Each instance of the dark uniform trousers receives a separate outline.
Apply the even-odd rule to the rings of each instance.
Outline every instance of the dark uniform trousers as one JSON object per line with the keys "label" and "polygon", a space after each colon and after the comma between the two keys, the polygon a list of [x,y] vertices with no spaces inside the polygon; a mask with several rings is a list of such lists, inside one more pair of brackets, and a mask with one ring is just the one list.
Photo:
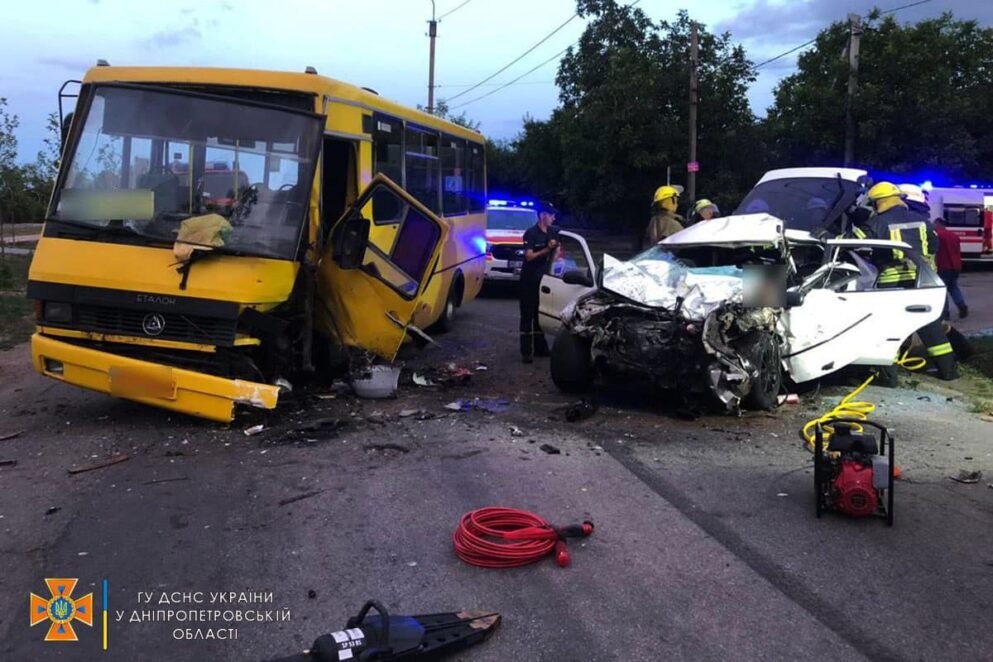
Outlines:
{"label": "dark uniform trousers", "polygon": [[522,356],[527,357],[547,355],[549,351],[545,336],[539,325],[539,290],[541,281],[540,272],[537,279],[531,278],[525,278],[523,274],[520,283],[520,349]]}

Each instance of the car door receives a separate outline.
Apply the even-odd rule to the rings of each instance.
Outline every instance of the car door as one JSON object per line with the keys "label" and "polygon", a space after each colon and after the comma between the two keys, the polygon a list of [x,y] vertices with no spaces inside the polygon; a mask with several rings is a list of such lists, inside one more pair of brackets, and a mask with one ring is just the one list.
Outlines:
{"label": "car door", "polygon": [[[318,323],[332,330],[343,345],[365,349],[387,361],[393,361],[408,331],[423,336],[411,323],[426,287],[433,275],[448,234],[447,225],[439,218],[385,175],[378,174],[332,228],[318,273]],[[377,209],[398,220],[396,233],[370,233],[370,220]]]}
{"label": "car door", "polygon": [[[541,328],[547,333],[554,334],[561,328],[561,311],[579,296],[595,289],[595,267],[590,250],[583,237],[570,232],[562,231],[558,233],[559,247],[540,284],[539,303],[539,319]],[[585,271],[587,278],[585,284],[563,282],[563,276],[570,271]]]}
{"label": "car door", "polygon": [[817,287],[807,291],[802,303],[787,310],[782,319],[788,346],[784,359],[794,381],[801,382],[812,380],[835,371],[849,364],[887,365],[893,362],[902,343],[917,330],[940,316],[945,293],[941,282],[922,258],[907,247],[903,253],[918,267],[918,278],[914,288],[878,288],[875,284],[875,273],[870,261],[872,250],[890,250],[883,242],[859,242],[851,240],[828,241],[829,261],[849,268],[853,265],[863,271],[866,277],[820,278]]}

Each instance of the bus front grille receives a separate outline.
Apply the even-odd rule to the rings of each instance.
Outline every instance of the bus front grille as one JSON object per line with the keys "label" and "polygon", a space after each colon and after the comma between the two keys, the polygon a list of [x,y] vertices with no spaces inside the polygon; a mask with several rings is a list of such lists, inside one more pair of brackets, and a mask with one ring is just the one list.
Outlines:
{"label": "bus front grille", "polygon": [[223,346],[233,346],[236,333],[236,320],[167,312],[154,312],[90,305],[77,305],[75,311],[76,329],[111,335],[117,335]]}

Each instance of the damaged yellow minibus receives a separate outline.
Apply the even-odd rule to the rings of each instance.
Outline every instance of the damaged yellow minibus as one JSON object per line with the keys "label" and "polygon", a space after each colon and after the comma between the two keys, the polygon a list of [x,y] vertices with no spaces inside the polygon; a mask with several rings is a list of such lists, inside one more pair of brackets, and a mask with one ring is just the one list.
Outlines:
{"label": "damaged yellow minibus", "polygon": [[32,340],[32,361],[39,373],[70,384],[217,421],[231,421],[237,404],[271,409],[290,383],[362,368],[375,360],[392,362],[406,337],[423,337],[422,328],[448,329],[458,307],[479,294],[485,267],[485,141],[479,133],[382,98],[376,92],[323,77],[310,67],[303,73],[201,68],[113,67],[100,62],[82,80],[75,110],[64,122],[63,158],[44,229],[30,268],[28,296],[36,301],[37,328]]}

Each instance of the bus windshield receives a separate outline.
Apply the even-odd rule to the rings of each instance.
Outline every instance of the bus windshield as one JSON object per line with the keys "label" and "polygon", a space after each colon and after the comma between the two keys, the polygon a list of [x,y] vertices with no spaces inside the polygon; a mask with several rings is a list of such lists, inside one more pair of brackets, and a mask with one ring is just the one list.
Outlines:
{"label": "bus windshield", "polygon": [[[229,252],[285,259],[295,258],[308,206],[322,119],[307,113],[186,92],[128,86],[98,85],[93,88],[80,133],[69,155],[69,168],[54,197],[49,219],[113,234],[118,232],[142,243],[159,244],[175,242],[186,220],[211,215],[216,224],[229,225],[221,240],[214,239],[209,245]],[[185,243],[197,243],[197,239],[184,238]]]}

